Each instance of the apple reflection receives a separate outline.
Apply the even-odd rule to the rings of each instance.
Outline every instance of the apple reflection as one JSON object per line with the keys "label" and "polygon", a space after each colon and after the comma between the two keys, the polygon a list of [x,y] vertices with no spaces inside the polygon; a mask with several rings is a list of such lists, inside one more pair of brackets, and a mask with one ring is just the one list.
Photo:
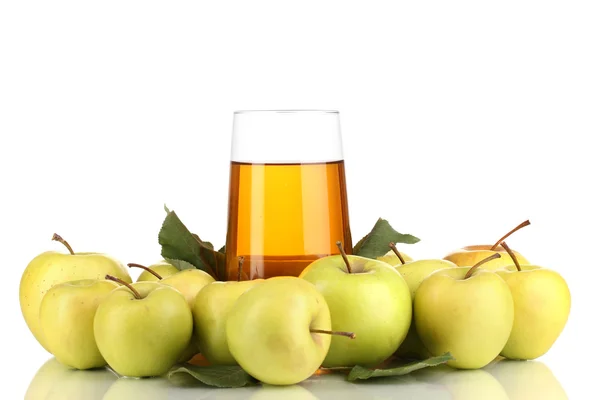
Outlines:
{"label": "apple reflection", "polygon": [[25,400],[54,399],[59,400],[101,400],[111,385],[118,379],[113,373],[105,369],[90,370],[82,371],[71,369],[61,364],[53,357],[41,366],[32,380],[25,395]]}
{"label": "apple reflection", "polygon": [[419,399],[424,400],[429,399],[444,400],[452,398],[442,386],[425,382],[420,382],[411,375],[395,377],[385,377],[368,380],[352,382],[347,382],[344,374],[330,374],[311,378],[305,381],[300,384],[311,392],[316,398],[323,399],[365,400],[372,399],[382,400],[402,398],[411,399]]}
{"label": "apple reflection", "polygon": [[500,383],[504,388],[510,400],[521,400],[538,398],[548,400],[558,400],[567,399],[568,397],[561,385],[552,372],[545,364],[539,361],[526,361],[502,360],[492,364],[486,368]]}
{"label": "apple reflection", "polygon": [[414,372],[413,375],[421,382],[440,385],[444,388],[452,399],[470,400],[471,399],[502,400],[508,400],[509,398],[503,386],[488,372],[482,369],[470,370],[458,370],[445,366],[440,366]]}

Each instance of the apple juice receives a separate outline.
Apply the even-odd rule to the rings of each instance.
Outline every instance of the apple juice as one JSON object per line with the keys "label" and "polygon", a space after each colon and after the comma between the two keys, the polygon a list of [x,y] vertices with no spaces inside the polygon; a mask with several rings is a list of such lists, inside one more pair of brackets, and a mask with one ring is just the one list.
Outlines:
{"label": "apple juice", "polygon": [[243,279],[269,278],[275,276],[298,276],[308,264],[318,258],[339,253],[335,242],[342,241],[345,251],[351,253],[351,245],[344,165],[343,160],[334,162],[286,164],[262,164],[231,162],[229,206],[226,253],[228,280],[236,280],[238,273],[238,256],[244,256]]}

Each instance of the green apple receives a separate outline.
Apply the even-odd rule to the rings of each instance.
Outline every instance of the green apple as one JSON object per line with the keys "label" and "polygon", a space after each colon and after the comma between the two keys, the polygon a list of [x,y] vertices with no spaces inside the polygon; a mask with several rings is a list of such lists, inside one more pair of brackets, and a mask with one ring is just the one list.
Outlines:
{"label": "green apple", "polygon": [[[154,277],[162,284],[173,287],[183,294],[191,310],[193,307],[197,293],[206,285],[215,281],[213,277],[204,271],[197,269],[186,269],[164,278],[157,271],[139,264],[131,263],[127,266],[141,268]],[[198,348],[194,340],[191,340],[189,344],[183,352],[179,360],[181,362],[189,361],[194,355],[198,353]]]}
{"label": "green apple", "polygon": [[331,340],[330,332],[331,326],[331,319],[326,301],[313,285],[302,279],[291,277],[276,277],[270,278],[246,291],[238,298],[228,315],[226,323],[226,333],[229,350],[239,365],[252,376],[264,383],[275,385],[292,385],[304,380],[313,374],[321,365],[330,346]]}
{"label": "green apple", "polygon": [[186,299],[190,308],[192,308],[194,304],[196,296],[201,289],[207,285],[216,281],[211,275],[204,271],[199,269],[187,269],[165,278],[160,281],[162,284],[173,287],[181,292]]}
{"label": "green apple", "polygon": [[[510,359],[535,359],[546,353],[556,341],[564,328],[569,317],[571,302],[570,292],[567,283],[560,274],[552,270],[532,265],[521,265],[515,256],[515,266],[495,271],[508,285],[512,293],[514,304],[515,313],[512,331],[500,355]],[[507,251],[511,254],[510,248],[503,243]]]}
{"label": "green apple", "polygon": [[322,365],[329,367],[347,367],[357,365],[373,366],[392,356],[406,336],[411,322],[412,306],[409,288],[402,276],[391,266],[384,262],[357,256],[347,256],[339,244],[341,255],[328,256],[315,261],[305,268],[299,277],[314,284],[319,292],[325,297],[331,313],[333,331],[346,330],[356,333],[356,339],[351,341],[341,337],[333,337],[331,347]]}
{"label": "green apple", "polygon": [[117,378],[114,374],[105,369],[85,371],[73,370],[57,361],[55,358],[51,358],[39,369],[29,385],[25,395],[25,400],[37,400],[41,399],[48,400],[99,400],[103,398],[104,394]]}
{"label": "green apple", "polygon": [[[452,252],[446,255],[444,259],[452,262],[459,266],[472,266],[484,259],[496,253],[500,254],[501,257],[486,263],[483,269],[493,270],[513,264],[509,255],[500,245],[503,241],[515,232],[526,226],[530,225],[530,221],[526,220],[514,228],[506,234],[493,245],[479,245],[467,246],[461,249]],[[525,264],[529,263],[520,253],[514,252],[521,263]]]}
{"label": "green apple", "polygon": [[454,359],[447,364],[461,369],[474,369],[483,367],[497,357],[508,340],[514,319],[514,307],[510,287],[494,272],[476,269],[491,257],[471,267],[459,267],[442,269],[428,276],[417,289],[414,304],[414,318],[417,334],[429,352],[436,357],[450,351]]}
{"label": "green apple", "polygon": [[122,376],[137,377],[158,376],[165,373],[175,364],[190,341],[192,333],[193,324],[191,312],[183,295],[174,288],[155,282],[141,282],[117,288],[99,305],[94,320],[94,332],[98,349],[111,368]]}
{"label": "green apple", "polygon": [[[157,273],[161,277],[160,279],[154,274],[146,270],[141,273],[137,278],[136,282],[150,281],[157,281],[163,278],[166,278],[180,272],[180,270],[171,264],[165,261],[162,261],[155,264],[148,266],[147,268]],[[139,266],[139,264],[135,264],[132,263],[127,266]]]}
{"label": "green apple", "polygon": [[204,286],[215,281],[215,280],[211,275],[204,271],[199,269],[189,269],[178,271],[174,274],[170,274],[164,278],[157,270],[139,264],[129,263],[127,267],[141,268],[162,284],[163,284],[173,287],[183,294],[191,309],[192,308],[197,294]]}
{"label": "green apple", "polygon": [[486,368],[499,382],[503,387],[511,400],[528,400],[532,399],[559,400],[568,399],[567,395],[560,383],[549,368],[541,362],[537,361],[526,361],[503,360],[492,364]]}
{"label": "green apple", "polygon": [[102,279],[107,274],[115,276],[127,282],[131,282],[131,278],[123,265],[119,262],[106,255],[97,253],[74,253],[68,243],[55,233],[52,239],[60,242],[66,246],[70,254],[65,254],[53,251],[43,253],[34,258],[28,265],[23,273],[20,283],[19,296],[21,311],[28,326],[34,336],[43,347],[49,351],[43,337],[39,321],[39,310],[41,301],[48,290],[54,285],[65,282],[84,279]]}
{"label": "green apple", "polygon": [[[493,270],[499,269],[511,264],[512,262],[509,255],[501,248],[497,248],[491,250],[492,245],[475,245],[471,246],[467,246],[446,255],[443,259],[452,262],[458,266],[473,266],[478,262],[494,254],[500,254],[501,257],[486,264],[482,269]],[[519,253],[515,252],[521,263],[528,263],[528,261]]]}
{"label": "green apple", "polygon": [[116,283],[108,280],[78,280],[55,285],[48,291],[41,302],[39,314],[40,324],[45,342],[48,348],[58,361],[72,368],[79,369],[86,369],[97,368],[107,365],[99,351],[94,337],[93,326],[94,317],[99,304],[116,288],[120,286]]}
{"label": "green apple", "polygon": [[[405,253],[401,252],[397,253],[392,250],[389,251],[384,255],[376,258],[377,260],[385,262],[393,266],[395,266],[399,264],[408,262],[413,261],[413,259]],[[398,256],[398,253],[399,253],[401,257]],[[405,262],[400,262],[403,260]]]}
{"label": "green apple", "polygon": [[211,364],[234,365],[238,364],[229,351],[226,335],[226,324],[227,318],[236,300],[247,290],[265,281],[262,279],[244,281],[214,282],[207,285],[198,292],[192,308],[194,323],[194,337],[197,347]]}
{"label": "green apple", "polygon": [[[426,259],[402,263],[395,266],[396,270],[401,274],[408,286],[411,296],[411,301],[414,301],[414,297],[417,289],[423,280],[432,273],[440,269],[457,267],[451,261],[436,259]],[[414,309],[413,316],[409,330],[404,340],[396,352],[396,355],[403,357],[422,358],[421,359],[429,358],[430,354],[422,343],[417,334],[414,319]],[[392,252],[397,252],[395,245],[391,242]]]}

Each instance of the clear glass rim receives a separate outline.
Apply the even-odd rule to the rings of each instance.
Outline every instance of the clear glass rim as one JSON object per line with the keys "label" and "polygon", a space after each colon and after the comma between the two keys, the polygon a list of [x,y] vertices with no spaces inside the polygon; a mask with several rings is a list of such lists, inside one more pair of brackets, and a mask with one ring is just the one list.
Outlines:
{"label": "clear glass rim", "polygon": [[242,114],[257,113],[312,113],[335,114],[339,114],[339,111],[335,110],[311,109],[283,109],[279,110],[268,109],[264,110],[238,110],[234,111],[234,115]]}

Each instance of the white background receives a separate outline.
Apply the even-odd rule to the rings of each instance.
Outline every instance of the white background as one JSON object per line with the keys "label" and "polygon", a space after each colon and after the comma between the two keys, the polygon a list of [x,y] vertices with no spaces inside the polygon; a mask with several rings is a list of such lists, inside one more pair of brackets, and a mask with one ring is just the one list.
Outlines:
{"label": "white background", "polygon": [[23,269],[37,253],[62,247],[49,239],[54,231],[62,234],[76,250],[108,252],[125,262],[152,263],[160,258],[157,236],[167,203],[195,232],[221,246],[225,238],[232,111],[239,109],[323,108],[341,111],[352,232],[356,241],[382,215],[399,230],[421,236],[422,242],[404,250],[416,257],[439,257],[462,245],[490,242],[527,217],[533,223],[509,241],[533,262],[556,269],[566,277],[572,291],[572,313],[567,327],[551,351],[541,359],[554,373],[572,398],[591,396],[583,387],[589,383],[596,353],[599,273],[598,240],[599,213],[597,136],[600,132],[600,12],[597,1],[505,1],[402,2],[307,1],[298,2],[267,1],[171,2],[142,1],[42,2],[3,1],[0,5],[0,211],[0,234],[4,284],[1,309],[2,379],[21,397],[38,367],[49,357],[29,334],[18,307],[18,284]]}

